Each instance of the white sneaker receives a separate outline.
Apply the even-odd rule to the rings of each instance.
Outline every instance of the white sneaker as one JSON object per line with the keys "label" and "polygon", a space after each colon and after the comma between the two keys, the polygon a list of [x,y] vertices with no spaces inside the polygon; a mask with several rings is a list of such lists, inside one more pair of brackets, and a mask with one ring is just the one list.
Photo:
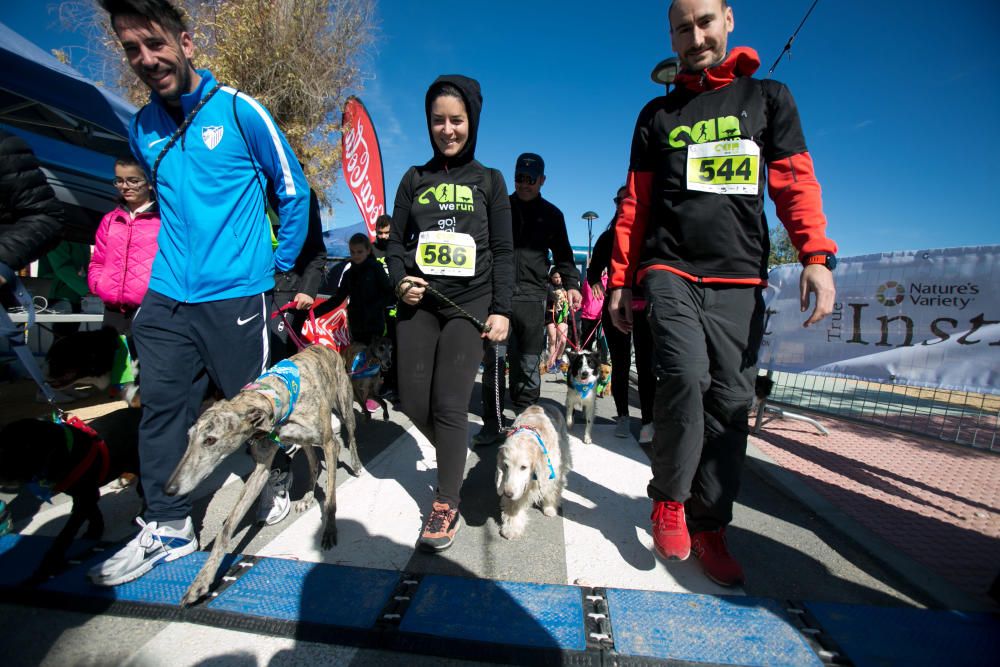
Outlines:
{"label": "white sneaker", "polygon": [[293,478],[291,470],[284,472],[277,470],[271,470],[266,484],[261,493],[258,508],[258,521],[262,521],[267,525],[274,525],[282,521],[289,513],[291,505],[289,492]]}
{"label": "white sneaker", "polygon": [[618,416],[616,419],[615,436],[619,438],[628,438],[630,435],[630,417],[626,415],[624,416]]}
{"label": "white sneaker", "polygon": [[639,444],[648,444],[652,442],[654,434],[654,426],[652,422],[641,425],[640,435],[638,440]]}
{"label": "white sneaker", "polygon": [[94,584],[104,586],[114,586],[135,580],[148,572],[161,562],[172,561],[192,553],[199,547],[191,518],[187,517],[183,528],[179,530],[164,526],[160,526],[154,521],[147,523],[137,516],[136,521],[141,528],[140,533],[112,557],[90,569],[88,575]]}

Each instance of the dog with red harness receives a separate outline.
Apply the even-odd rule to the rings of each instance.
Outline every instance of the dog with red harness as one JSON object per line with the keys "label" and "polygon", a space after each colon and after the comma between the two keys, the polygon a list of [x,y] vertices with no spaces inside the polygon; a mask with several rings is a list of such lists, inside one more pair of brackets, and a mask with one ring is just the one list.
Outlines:
{"label": "dog with red harness", "polygon": [[62,492],[73,500],[69,519],[40,563],[33,577],[41,579],[58,571],[64,561],[66,551],[82,527],[87,524],[84,538],[99,539],[104,531],[104,520],[98,504],[101,487],[120,478],[125,473],[136,474],[139,469],[137,436],[141,409],[123,408],[86,423],[76,417],[58,417],[54,419],[21,419],[6,425],[0,432],[0,487],[22,491],[30,491],[45,502]]}

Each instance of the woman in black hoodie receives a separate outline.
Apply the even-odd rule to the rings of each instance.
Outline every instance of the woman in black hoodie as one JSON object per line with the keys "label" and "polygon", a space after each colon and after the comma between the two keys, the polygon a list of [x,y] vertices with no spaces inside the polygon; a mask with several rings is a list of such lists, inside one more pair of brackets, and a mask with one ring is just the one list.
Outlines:
{"label": "woman in black hoodie", "polygon": [[461,524],[459,502],[468,444],[468,405],[485,342],[506,340],[513,286],[513,252],[510,211],[506,185],[499,171],[482,166],[474,157],[482,99],[477,81],[460,75],[439,76],[426,93],[425,108],[434,156],[426,165],[412,167],[403,175],[396,197],[387,251],[389,274],[400,300],[397,329],[400,397],[404,411],[436,447],[438,478],[436,495],[418,543],[423,550],[438,551],[448,548]]}

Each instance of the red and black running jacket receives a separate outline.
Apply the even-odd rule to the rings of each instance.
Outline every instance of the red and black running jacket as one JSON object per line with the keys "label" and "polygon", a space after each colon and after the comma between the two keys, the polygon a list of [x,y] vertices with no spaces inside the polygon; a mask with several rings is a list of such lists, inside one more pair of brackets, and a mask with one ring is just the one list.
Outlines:
{"label": "red and black running jacket", "polygon": [[[648,103],[639,115],[633,137],[626,196],[617,225],[608,288],[627,287],[650,270],[667,270],[698,283],[765,285],[770,247],[763,200],[764,182],[792,242],[800,253],[836,252],[836,244],[826,236],[826,220],[822,210],[820,190],[802,132],[796,105],[787,87],[779,82],[751,78],[761,63],[755,51],[744,47],[734,49],[721,64],[699,73],[680,73],[675,90]],[[753,140],[760,150],[757,194],[724,194],[687,189],[688,145],[735,138]]]}

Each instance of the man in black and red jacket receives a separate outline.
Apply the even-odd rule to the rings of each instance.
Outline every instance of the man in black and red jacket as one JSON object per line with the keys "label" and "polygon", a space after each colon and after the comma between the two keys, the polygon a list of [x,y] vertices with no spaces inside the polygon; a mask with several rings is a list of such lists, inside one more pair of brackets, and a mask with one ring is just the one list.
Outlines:
{"label": "man in black and red jacket", "polygon": [[836,244],[826,236],[819,188],[791,94],[781,82],[751,78],[761,63],[753,49],[739,47],[727,53],[727,39],[734,26],[733,12],[724,0],[675,0],[669,10],[672,44],[683,65],[672,92],[648,103],[639,115],[633,136],[626,197],[617,227],[611,265],[609,310],[618,329],[631,330],[630,286],[634,276],[645,286],[657,364],[657,380],[651,460],[653,476],[646,490],[653,501],[652,529],[656,551],[664,558],[682,560],[693,550],[708,577],[724,586],[743,582],[743,569],[727,549],[724,534],[739,487],[748,434],[748,412],[753,392],[757,353],[763,331],[762,289],[766,285],[769,236],[762,204],[765,184],[804,266],[800,287],[803,312],[815,294],[815,306],[804,326],[815,324],[833,311]]}

